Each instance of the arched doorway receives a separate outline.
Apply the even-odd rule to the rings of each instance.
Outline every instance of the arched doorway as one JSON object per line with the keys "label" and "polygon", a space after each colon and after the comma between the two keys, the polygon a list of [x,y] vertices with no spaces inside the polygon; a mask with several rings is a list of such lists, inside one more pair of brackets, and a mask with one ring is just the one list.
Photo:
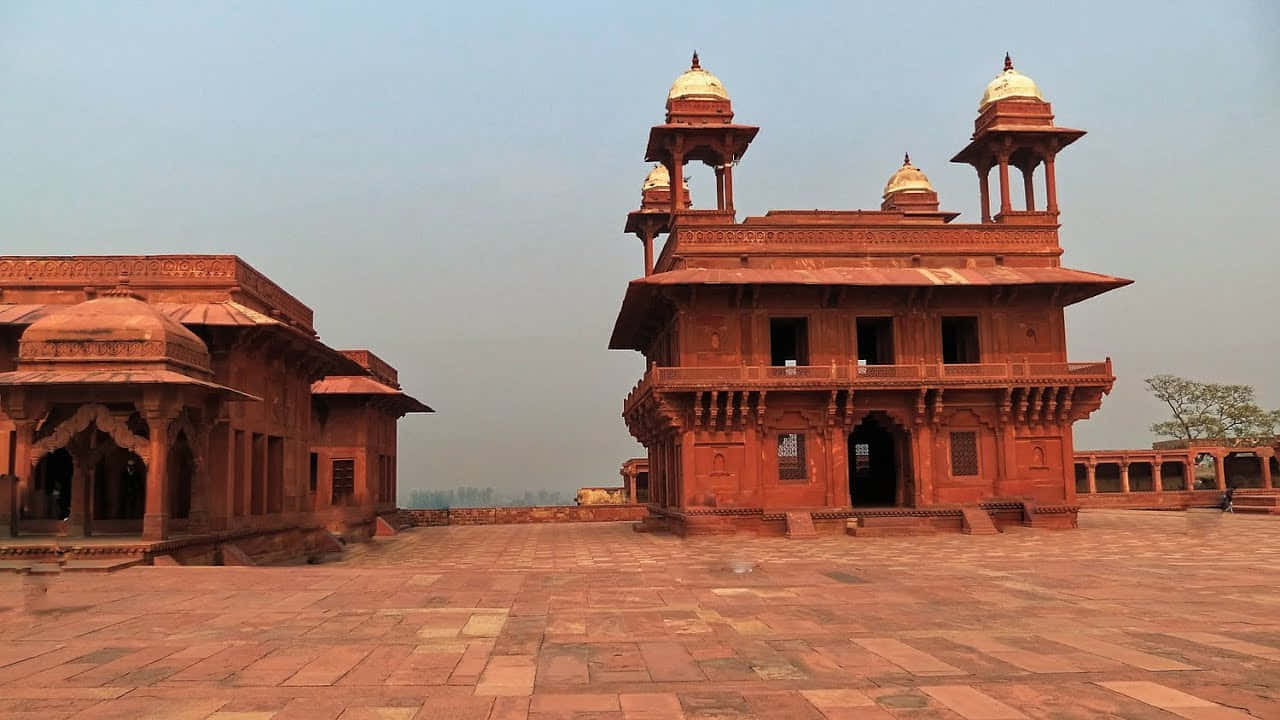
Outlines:
{"label": "arched doorway", "polygon": [[900,454],[897,440],[888,420],[876,415],[868,415],[853,429],[848,438],[848,454],[849,484],[851,504],[856,507],[881,506],[894,506],[899,499],[900,465]]}
{"label": "arched doorway", "polygon": [[[63,447],[47,453],[39,459],[36,465],[32,483],[23,508],[24,519],[54,521],[60,521],[69,517],[72,503],[72,483],[74,471],[74,461],[69,451]],[[56,529],[51,526],[34,528],[38,532],[47,532]]]}
{"label": "arched doorway", "polygon": [[136,534],[141,532],[143,515],[145,510],[146,478],[146,468],[142,459],[134,453],[112,443],[101,454],[94,468],[93,515],[89,525],[93,534],[110,534],[115,533]]}

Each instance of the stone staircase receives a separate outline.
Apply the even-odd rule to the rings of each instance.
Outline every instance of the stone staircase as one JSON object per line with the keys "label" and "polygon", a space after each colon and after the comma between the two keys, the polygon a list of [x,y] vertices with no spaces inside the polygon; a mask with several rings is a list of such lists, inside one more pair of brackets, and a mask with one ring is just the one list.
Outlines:
{"label": "stone staircase", "polygon": [[813,538],[817,536],[811,513],[807,511],[790,511],[786,513],[786,537],[793,539]]}
{"label": "stone staircase", "polygon": [[961,507],[963,518],[962,533],[973,535],[995,535],[1000,533],[986,511],[975,505]]}
{"label": "stone staircase", "polygon": [[1235,512],[1240,513],[1280,514],[1280,489],[1236,489],[1232,497],[1232,507]]}

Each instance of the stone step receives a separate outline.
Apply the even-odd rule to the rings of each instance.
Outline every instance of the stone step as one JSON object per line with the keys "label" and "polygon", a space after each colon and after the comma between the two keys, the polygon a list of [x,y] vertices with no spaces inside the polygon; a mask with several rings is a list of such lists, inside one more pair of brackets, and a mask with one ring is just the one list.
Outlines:
{"label": "stone step", "polygon": [[963,519],[962,532],[966,534],[977,535],[992,535],[999,534],[999,530],[995,526],[988,513],[977,506],[962,506]]}
{"label": "stone step", "polygon": [[923,536],[936,534],[936,529],[927,518],[910,516],[872,516],[849,520],[846,524],[846,534],[857,537],[888,537]]}
{"label": "stone step", "polygon": [[1237,513],[1266,514],[1275,514],[1280,515],[1280,507],[1260,505],[1242,505],[1233,503],[1233,511]]}
{"label": "stone step", "polygon": [[817,533],[813,522],[811,513],[806,511],[790,511],[786,513],[786,537],[795,539],[816,537]]}

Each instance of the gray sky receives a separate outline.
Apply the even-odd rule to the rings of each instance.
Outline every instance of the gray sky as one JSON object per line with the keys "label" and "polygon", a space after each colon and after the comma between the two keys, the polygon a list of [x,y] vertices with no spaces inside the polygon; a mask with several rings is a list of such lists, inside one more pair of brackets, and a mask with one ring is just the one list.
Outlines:
{"label": "gray sky", "polygon": [[[1143,446],[1162,409],[1144,394],[1141,378],[1157,372],[1256,384],[1265,404],[1280,405],[1275,366],[1280,163],[1280,15],[1273,3],[987,3],[959,9],[952,3],[357,3],[0,2],[0,220],[6,253],[230,252],[239,254],[315,309],[321,337],[336,347],[370,347],[400,369],[403,386],[440,411],[401,422],[401,487],[573,488],[615,482],[620,461],[639,452],[619,417],[622,399],[644,369],[640,355],[604,349],[626,282],[641,272],[640,242],[621,233],[624,217],[639,201],[647,127],[661,121],[666,91],[694,48],[728,87],[739,121],[763,127],[734,177],[740,217],[774,208],[875,208],[884,183],[907,149],[963,223],[975,221],[978,185],[971,169],[946,162],[970,135],[978,99],[1008,50],[1054,105],[1058,123],[1090,131],[1058,160],[1066,264],[1136,279],[1136,284],[1070,309],[1070,355],[1074,360],[1114,359],[1119,381],[1100,412],[1077,428],[1077,447]],[[711,175],[697,170],[691,186],[696,207],[715,202]]]}

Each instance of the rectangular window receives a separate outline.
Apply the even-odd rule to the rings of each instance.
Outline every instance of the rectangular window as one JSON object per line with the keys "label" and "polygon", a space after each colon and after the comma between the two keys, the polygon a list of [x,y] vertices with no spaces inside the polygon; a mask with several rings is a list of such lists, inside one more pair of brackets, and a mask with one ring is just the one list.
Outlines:
{"label": "rectangular window", "polygon": [[780,480],[785,481],[805,480],[807,476],[807,468],[805,460],[805,438],[803,434],[795,433],[785,433],[778,436],[777,456]]}
{"label": "rectangular window", "polygon": [[942,317],[941,322],[942,346],[943,364],[974,364],[980,362],[978,321],[978,317]]}
{"label": "rectangular window", "polygon": [[856,319],[856,332],[857,354],[860,365],[888,365],[894,363],[893,319],[889,317],[862,317]]}
{"label": "rectangular window", "polygon": [[780,367],[808,365],[808,335],[806,318],[770,318],[770,339],[771,365]]}
{"label": "rectangular window", "polygon": [[319,457],[317,453],[310,453],[309,470],[309,492],[315,493],[318,487]]}
{"label": "rectangular window", "polygon": [[332,462],[332,489],[331,504],[336,505],[345,504],[347,500],[354,495],[354,459],[339,459]]}
{"label": "rectangular window", "polygon": [[975,476],[979,474],[979,469],[977,449],[977,433],[971,431],[950,433],[951,471],[952,476]]}
{"label": "rectangular window", "polygon": [[854,448],[854,469],[856,473],[863,474],[870,470],[870,447],[868,443],[855,443]]}

